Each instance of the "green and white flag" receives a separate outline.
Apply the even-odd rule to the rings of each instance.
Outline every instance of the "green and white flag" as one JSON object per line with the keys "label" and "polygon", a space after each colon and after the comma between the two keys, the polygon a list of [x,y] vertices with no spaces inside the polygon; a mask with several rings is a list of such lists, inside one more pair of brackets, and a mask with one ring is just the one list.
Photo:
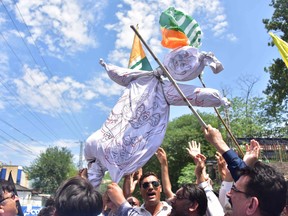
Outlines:
{"label": "green and white flag", "polygon": [[175,9],[174,7],[170,7],[161,13],[159,22],[161,26],[162,35],[162,39],[161,43],[164,47],[171,48],[175,48],[189,45],[193,47],[198,48],[201,44],[202,31],[199,25],[196,20],[180,11]]}

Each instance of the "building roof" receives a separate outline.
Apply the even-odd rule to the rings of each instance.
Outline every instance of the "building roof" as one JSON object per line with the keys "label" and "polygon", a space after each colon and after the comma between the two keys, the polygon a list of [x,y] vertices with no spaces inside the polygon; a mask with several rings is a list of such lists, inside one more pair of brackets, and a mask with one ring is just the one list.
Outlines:
{"label": "building roof", "polygon": [[276,145],[274,144],[281,145],[287,145],[288,147],[288,138],[254,138],[249,137],[245,138],[237,138],[237,140],[239,143],[244,142],[249,143],[250,141],[250,140],[254,139],[259,142],[260,145]]}
{"label": "building roof", "polygon": [[27,188],[18,184],[15,184],[15,185],[17,192],[20,191],[32,192],[32,189]]}

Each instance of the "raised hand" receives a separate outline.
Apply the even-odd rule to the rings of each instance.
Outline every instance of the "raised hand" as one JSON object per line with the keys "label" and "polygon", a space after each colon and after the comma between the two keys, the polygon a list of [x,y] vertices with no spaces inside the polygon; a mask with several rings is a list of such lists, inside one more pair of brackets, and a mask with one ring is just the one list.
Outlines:
{"label": "raised hand", "polygon": [[163,148],[159,147],[155,154],[157,158],[161,165],[164,165],[168,163],[167,160],[167,156],[165,150]]}
{"label": "raised hand", "polygon": [[250,145],[246,144],[246,152],[243,158],[243,160],[248,166],[253,167],[254,165],[258,160],[260,153],[260,145],[256,140],[252,139],[250,142]]}
{"label": "raised hand", "polygon": [[194,159],[195,165],[196,163],[195,174],[197,178],[197,182],[198,184],[207,180],[209,177],[206,172],[206,165],[205,167],[206,158],[205,156],[201,154],[197,154]]}
{"label": "raised hand", "polygon": [[218,152],[216,152],[215,156],[217,161],[218,169],[219,173],[221,177],[222,181],[232,182],[233,180],[233,179],[227,166],[227,164],[225,160],[222,155]]}
{"label": "raised hand", "polygon": [[111,200],[115,205],[117,209],[121,204],[125,202],[126,200],[123,193],[122,189],[120,188],[118,184],[113,182],[114,183],[112,183],[108,185],[107,186],[107,190],[106,192],[109,198],[108,200]]}
{"label": "raised hand", "polygon": [[221,153],[222,154],[230,149],[226,143],[225,143],[221,134],[219,130],[215,128],[214,128],[210,125],[208,125],[207,128],[203,128],[204,136],[208,142],[212,144],[212,145],[216,147],[217,151]]}
{"label": "raised hand", "polygon": [[186,148],[189,154],[193,159],[195,163],[196,165],[196,163],[195,159],[198,154],[201,154],[201,145],[199,142],[197,145],[197,142],[193,140],[190,142],[188,142],[189,148]]}
{"label": "raised hand", "polygon": [[135,172],[131,174],[127,175],[124,176],[123,191],[125,198],[132,196],[133,193],[140,178],[142,174],[142,168],[141,168]]}

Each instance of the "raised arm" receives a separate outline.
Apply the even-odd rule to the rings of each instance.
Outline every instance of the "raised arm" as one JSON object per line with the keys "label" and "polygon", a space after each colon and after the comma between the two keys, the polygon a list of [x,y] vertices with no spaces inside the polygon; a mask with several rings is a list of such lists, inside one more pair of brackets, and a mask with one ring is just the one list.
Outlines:
{"label": "raised arm", "polygon": [[210,125],[208,125],[207,128],[204,128],[204,135],[207,141],[211,143],[212,145],[216,147],[217,151],[223,156],[227,164],[234,181],[237,181],[239,178],[239,170],[247,166],[243,160],[232,150],[230,149],[223,139],[221,134],[218,129],[214,128]]}
{"label": "raised arm", "polygon": [[[202,156],[205,157],[204,155],[201,155],[201,144],[196,142],[197,141],[192,140],[191,142],[188,142],[188,148],[186,148],[188,152],[188,153],[191,157],[196,165],[197,165],[198,161],[199,160],[195,157],[199,157],[200,154],[202,158]],[[206,166],[204,166],[203,174],[205,178],[205,180],[208,180],[209,179],[209,175],[206,172]],[[205,159],[206,161],[206,158]]]}
{"label": "raised arm", "polygon": [[133,194],[133,193],[138,182],[142,174],[142,168],[141,168],[135,172],[131,174],[127,175],[124,176],[123,189],[123,193],[126,199],[127,198],[134,195]]}
{"label": "raised arm", "polygon": [[115,212],[115,215],[120,216],[128,216],[126,215],[132,216],[136,216],[141,215],[136,209],[131,206],[125,198],[122,190],[120,186],[116,183],[112,183],[107,186],[107,190],[106,192],[109,198],[109,199],[113,204],[113,208]]}
{"label": "raised arm", "polygon": [[201,189],[202,188],[203,188],[207,197],[208,205],[206,214],[210,216],[223,216],[224,214],[223,208],[222,207],[220,203],[218,198],[213,191],[211,184],[205,179],[207,179],[206,175],[207,175],[205,170],[206,166],[205,164],[206,158],[204,155],[200,154],[197,154],[195,158],[196,166],[195,170],[195,174],[197,178],[197,183]]}
{"label": "raised arm", "polygon": [[168,162],[166,153],[163,148],[159,147],[155,154],[156,154],[156,156],[161,165],[161,177],[162,181],[163,191],[165,195],[166,199],[169,199],[174,197],[174,193],[172,192],[172,188],[169,176]]}
{"label": "raised arm", "polygon": [[218,198],[224,210],[224,212],[226,212],[228,207],[231,207],[227,196],[226,195],[231,189],[233,182],[234,182],[229,170],[228,170],[226,161],[225,160],[222,155],[218,152],[216,152],[215,156],[217,161],[218,169],[219,173],[221,177],[222,183],[221,181],[221,186],[219,190],[219,194]]}

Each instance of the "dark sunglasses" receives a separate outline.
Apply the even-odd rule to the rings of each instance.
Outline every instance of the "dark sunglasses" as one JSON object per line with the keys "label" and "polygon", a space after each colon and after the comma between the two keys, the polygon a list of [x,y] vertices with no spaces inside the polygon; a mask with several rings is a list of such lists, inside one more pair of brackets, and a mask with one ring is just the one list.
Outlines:
{"label": "dark sunglasses", "polygon": [[151,183],[153,187],[156,188],[160,186],[160,183],[157,181],[152,181],[150,182],[144,182],[142,185],[143,188],[146,189],[150,186]]}

